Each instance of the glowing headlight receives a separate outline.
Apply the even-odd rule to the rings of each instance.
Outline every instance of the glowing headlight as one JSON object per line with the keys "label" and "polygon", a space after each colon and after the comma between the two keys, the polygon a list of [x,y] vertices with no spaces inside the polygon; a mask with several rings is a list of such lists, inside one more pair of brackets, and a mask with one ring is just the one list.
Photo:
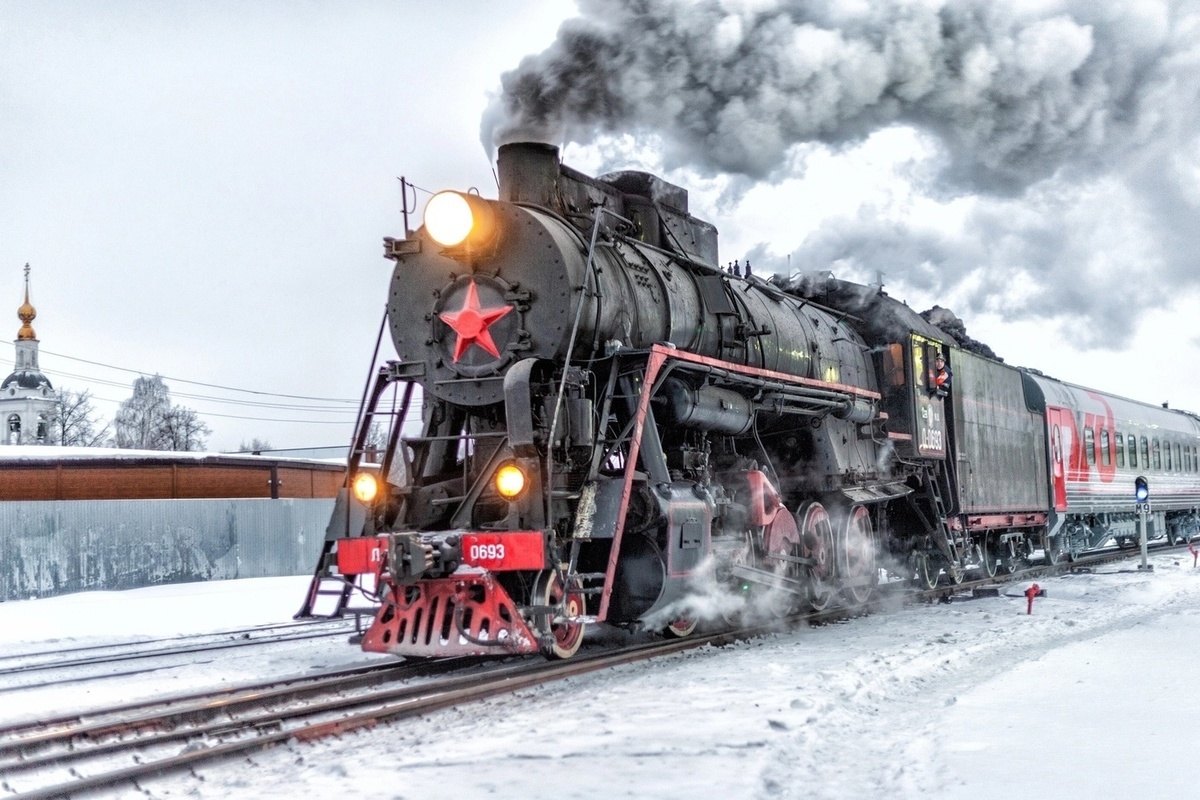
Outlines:
{"label": "glowing headlight", "polygon": [[446,247],[457,246],[466,240],[475,224],[471,206],[466,197],[459,193],[451,191],[445,191],[434,195],[427,203],[424,214],[424,223],[427,233],[437,242]]}
{"label": "glowing headlight", "polygon": [[353,494],[359,501],[365,504],[369,504],[376,498],[378,491],[378,483],[375,477],[371,474],[363,472],[358,474],[354,479],[352,485]]}
{"label": "glowing headlight", "polygon": [[502,497],[508,500],[513,500],[522,492],[525,486],[525,476],[520,468],[511,464],[502,467],[496,472],[495,485],[498,492]]}

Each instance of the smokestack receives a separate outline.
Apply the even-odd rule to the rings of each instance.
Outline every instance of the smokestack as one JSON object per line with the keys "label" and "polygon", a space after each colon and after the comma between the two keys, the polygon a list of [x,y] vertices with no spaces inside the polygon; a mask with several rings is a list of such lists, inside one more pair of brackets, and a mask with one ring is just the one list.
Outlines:
{"label": "smokestack", "polygon": [[557,186],[560,173],[558,148],[554,145],[537,142],[517,142],[499,146],[497,162],[499,186],[499,199],[508,202],[521,202],[557,208]]}

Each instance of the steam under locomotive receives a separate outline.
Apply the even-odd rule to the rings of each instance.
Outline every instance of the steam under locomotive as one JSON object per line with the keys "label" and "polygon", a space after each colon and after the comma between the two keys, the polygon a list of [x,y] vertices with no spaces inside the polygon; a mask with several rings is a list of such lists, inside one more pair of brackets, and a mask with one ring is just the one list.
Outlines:
{"label": "steam under locomotive", "polygon": [[[688,213],[688,192],[649,174],[629,171],[592,178],[561,164],[554,146],[515,143],[499,149],[499,200],[446,191],[430,199],[420,231],[385,241],[386,256],[395,261],[387,317],[398,358],[381,369],[360,416],[346,486],[339,496],[303,615],[314,615],[325,598],[342,614],[357,588],[379,605],[362,647],[404,655],[533,653],[569,658],[580,647],[585,623],[600,622],[687,636],[697,624],[700,593],[719,595],[730,614],[747,607],[772,613],[868,601],[883,571],[930,586],[1015,568],[1039,552],[1050,561],[1134,536],[1133,475],[1152,474],[1156,487],[1153,533],[1189,537],[1200,527],[1200,418],[1071,386],[976,355],[879,288],[846,283],[826,273],[767,279],[719,267],[716,229]],[[950,394],[935,391],[933,361],[940,354],[954,366]],[[373,434],[387,431],[379,464],[363,459]],[[403,424],[420,416],[419,434]]]}

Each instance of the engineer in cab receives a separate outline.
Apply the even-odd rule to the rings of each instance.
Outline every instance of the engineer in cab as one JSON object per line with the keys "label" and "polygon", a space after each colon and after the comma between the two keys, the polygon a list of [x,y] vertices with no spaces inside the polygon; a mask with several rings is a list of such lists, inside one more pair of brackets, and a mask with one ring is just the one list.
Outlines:
{"label": "engineer in cab", "polygon": [[952,376],[952,372],[943,356],[940,352],[935,358],[934,365],[934,394],[939,397],[946,397],[950,390]]}

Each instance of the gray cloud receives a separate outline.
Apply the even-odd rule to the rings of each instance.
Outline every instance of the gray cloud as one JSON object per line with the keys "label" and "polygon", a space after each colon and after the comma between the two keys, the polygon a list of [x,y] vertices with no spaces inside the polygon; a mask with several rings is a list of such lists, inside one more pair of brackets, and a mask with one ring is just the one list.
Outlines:
{"label": "gray cloud", "polygon": [[[1044,180],[1016,198],[977,196],[961,225],[947,226],[922,222],[868,206],[853,215],[828,219],[785,260],[762,245],[750,254],[758,271],[799,271],[832,269],[843,277],[875,282],[882,273],[886,282],[937,297],[955,296],[957,314],[995,312],[1006,318],[1043,320],[1058,324],[1076,346],[1120,348],[1127,342],[1146,313],[1167,306],[1181,289],[1200,285],[1194,252],[1184,234],[1200,223],[1197,207],[1174,207],[1172,217],[1156,216],[1142,188],[1111,176],[1079,186]],[[1174,231],[1173,223],[1186,226]]]}

